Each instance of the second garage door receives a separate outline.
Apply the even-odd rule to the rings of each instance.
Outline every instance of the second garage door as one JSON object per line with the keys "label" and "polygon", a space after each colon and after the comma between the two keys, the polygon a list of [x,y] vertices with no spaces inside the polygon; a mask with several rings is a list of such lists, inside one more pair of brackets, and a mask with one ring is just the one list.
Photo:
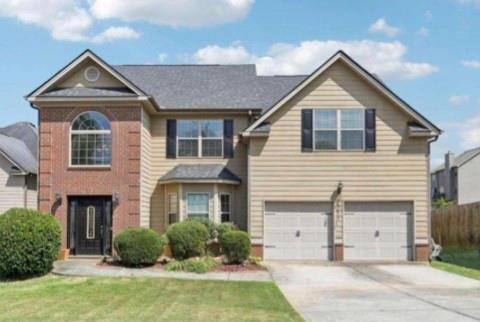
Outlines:
{"label": "second garage door", "polygon": [[328,260],[331,258],[332,246],[332,222],[331,207],[330,203],[294,202],[265,202],[264,233],[264,258],[268,260]]}
{"label": "second garage door", "polygon": [[345,203],[344,232],[344,260],[410,260],[412,247],[412,204],[407,202],[377,203]]}

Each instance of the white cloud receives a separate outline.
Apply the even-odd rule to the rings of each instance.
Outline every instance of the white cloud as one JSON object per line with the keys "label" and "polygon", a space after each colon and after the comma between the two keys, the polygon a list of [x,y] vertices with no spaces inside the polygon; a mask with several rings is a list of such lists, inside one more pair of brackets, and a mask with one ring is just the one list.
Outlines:
{"label": "white cloud", "polygon": [[449,103],[454,106],[461,106],[466,104],[470,101],[470,97],[466,95],[451,95],[449,99]]}
{"label": "white cloud", "polygon": [[190,58],[193,62],[208,64],[218,63],[222,64],[233,63],[256,63],[259,74],[267,75],[278,74],[306,74],[310,73],[338,50],[342,49],[370,71],[379,74],[382,78],[413,79],[427,76],[438,71],[438,68],[428,63],[420,63],[407,61],[404,57],[407,51],[407,47],[398,41],[390,42],[379,42],[370,40],[350,41],[341,41],[331,40],[327,41],[312,40],[294,44],[277,43],[272,45],[265,55],[261,56],[251,53],[242,44],[237,44],[227,47],[221,47],[217,45],[211,45],[196,51]]}
{"label": "white cloud", "polygon": [[53,38],[59,40],[78,41],[82,41],[86,40],[85,32],[91,27],[93,20],[85,9],[81,7],[79,1],[57,0],[40,1],[36,0],[0,0],[0,16],[4,16],[18,19],[22,23],[35,25],[43,28],[49,30]]}
{"label": "white cloud", "polygon": [[175,27],[199,27],[227,23],[239,20],[246,17],[255,0],[179,0],[175,1],[167,0],[141,0],[135,1],[125,0],[0,0],[0,16],[13,18],[23,23],[37,26],[48,30],[54,39],[75,42],[81,41],[98,43],[109,42],[119,39],[136,39],[141,34],[129,27],[109,27],[98,35],[92,35],[91,30],[95,22],[99,19],[117,18],[126,21],[141,20],[160,25]]}
{"label": "white cloud", "polygon": [[480,116],[476,116],[465,121],[464,123],[460,128],[460,132],[459,132],[461,140],[461,144],[464,149],[468,149],[473,148],[480,146]]}
{"label": "white cloud", "polygon": [[221,47],[217,45],[211,45],[198,50],[194,53],[193,58],[196,62],[204,64],[214,64],[218,63],[227,64],[233,64],[250,63],[254,62],[256,58],[252,55],[241,45],[236,45],[229,47]]}
{"label": "white cloud", "polygon": [[174,1],[168,0],[144,0],[140,1],[122,0],[91,0],[91,11],[94,16],[99,19],[117,18],[122,20],[129,21],[141,20],[155,24],[176,27],[198,27],[222,24],[240,20],[246,16],[255,0],[178,0]]}
{"label": "white cloud", "polygon": [[167,59],[168,58],[168,54],[166,53],[160,53],[158,56],[158,60],[160,63],[164,63]]}
{"label": "white cloud", "polygon": [[394,37],[400,33],[402,29],[389,25],[387,22],[384,18],[380,18],[372,24],[369,28],[369,32],[374,33],[382,33],[388,36],[389,37]]}
{"label": "white cloud", "polygon": [[110,42],[121,39],[138,39],[141,34],[132,29],[128,27],[110,27],[98,35],[96,35],[90,40],[95,43],[99,43]]}
{"label": "white cloud", "polygon": [[421,27],[417,32],[418,35],[424,37],[428,37],[430,33],[429,29],[425,27]]}
{"label": "white cloud", "polygon": [[464,67],[475,69],[480,69],[480,61],[478,60],[465,60],[461,62]]}

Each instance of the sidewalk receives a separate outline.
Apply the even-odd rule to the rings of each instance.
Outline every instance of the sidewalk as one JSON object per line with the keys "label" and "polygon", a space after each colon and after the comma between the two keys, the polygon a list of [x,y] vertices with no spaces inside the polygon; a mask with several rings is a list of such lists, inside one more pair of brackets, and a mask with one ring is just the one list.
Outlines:
{"label": "sidewalk", "polygon": [[54,264],[53,274],[66,276],[117,277],[155,277],[183,279],[202,280],[246,281],[256,281],[267,282],[272,281],[271,274],[267,271],[241,272],[209,272],[204,274],[200,274],[183,272],[168,272],[161,269],[153,267],[141,268],[129,268],[117,266],[97,265],[99,260],[83,259],[73,259],[65,261],[56,261]]}

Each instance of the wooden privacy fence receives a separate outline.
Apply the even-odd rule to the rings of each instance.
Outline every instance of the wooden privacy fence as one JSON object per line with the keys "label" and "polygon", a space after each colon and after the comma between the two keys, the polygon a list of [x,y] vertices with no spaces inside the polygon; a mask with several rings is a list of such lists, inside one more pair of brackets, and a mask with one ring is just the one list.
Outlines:
{"label": "wooden privacy fence", "polygon": [[473,247],[477,248],[480,247],[480,202],[463,205],[453,205],[445,208],[432,210],[432,234],[435,241],[443,247],[463,247],[461,248]]}

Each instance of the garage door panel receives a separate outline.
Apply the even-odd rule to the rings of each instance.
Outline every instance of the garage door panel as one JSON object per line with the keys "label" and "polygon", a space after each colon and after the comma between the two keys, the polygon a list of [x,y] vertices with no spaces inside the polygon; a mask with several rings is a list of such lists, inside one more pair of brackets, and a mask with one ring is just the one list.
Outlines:
{"label": "garage door panel", "polygon": [[396,202],[392,203],[356,203],[347,203],[345,207],[348,211],[344,219],[344,245],[345,243],[344,256],[345,260],[406,260],[411,258],[409,245],[410,246],[412,234],[411,214],[412,204]]}
{"label": "garage door panel", "polygon": [[272,260],[279,259],[289,260],[316,259],[325,260],[329,259],[330,252],[331,222],[329,212],[321,211],[331,209],[322,203],[298,202],[289,203],[285,202],[276,202],[274,203],[266,202],[265,209],[264,258]]}

